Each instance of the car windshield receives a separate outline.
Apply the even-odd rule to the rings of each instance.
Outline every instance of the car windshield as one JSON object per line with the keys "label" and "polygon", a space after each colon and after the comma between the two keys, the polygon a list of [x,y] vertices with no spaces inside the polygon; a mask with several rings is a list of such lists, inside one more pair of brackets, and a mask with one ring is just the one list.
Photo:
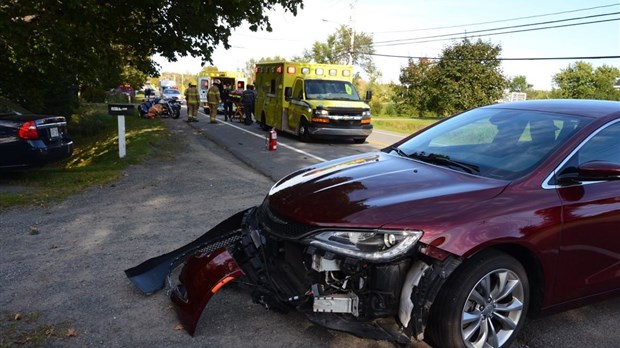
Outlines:
{"label": "car windshield", "polygon": [[336,100],[359,101],[360,97],[354,87],[350,82],[344,81],[318,80],[306,80],[305,85],[306,99],[325,100]]}
{"label": "car windshield", "polygon": [[396,148],[391,148],[392,153],[481,176],[505,180],[513,180],[530,172],[554,151],[562,145],[570,136],[590,122],[590,118],[569,115],[513,109],[483,108],[469,111],[451,118],[432,127],[405,142]]}
{"label": "car windshield", "polygon": [[181,93],[177,90],[172,89],[164,91],[164,94],[179,94]]}

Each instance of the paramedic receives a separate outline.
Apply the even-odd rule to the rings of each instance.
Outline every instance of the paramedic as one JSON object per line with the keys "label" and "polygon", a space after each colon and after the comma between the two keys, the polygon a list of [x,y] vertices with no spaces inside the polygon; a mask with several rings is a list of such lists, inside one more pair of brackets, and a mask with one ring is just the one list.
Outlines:
{"label": "paramedic", "polygon": [[252,113],[254,112],[256,93],[253,85],[248,85],[246,90],[242,92],[241,99],[245,113],[245,125],[251,125],[253,121],[252,118]]}
{"label": "paramedic", "polygon": [[184,96],[185,94],[185,99],[187,104],[188,118],[187,122],[198,122],[197,113],[198,108],[200,101],[199,94],[195,84],[189,82],[189,87],[185,91]]}
{"label": "paramedic", "polygon": [[210,112],[210,123],[216,123],[217,107],[221,103],[220,90],[220,81],[217,79],[212,81],[212,85],[207,92],[207,101],[209,106]]}

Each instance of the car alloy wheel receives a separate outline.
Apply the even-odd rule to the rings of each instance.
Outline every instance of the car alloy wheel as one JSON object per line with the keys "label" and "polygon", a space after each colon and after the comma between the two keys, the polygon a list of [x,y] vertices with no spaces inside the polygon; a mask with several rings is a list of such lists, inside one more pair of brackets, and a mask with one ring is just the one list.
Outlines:
{"label": "car alloy wheel", "polygon": [[508,269],[498,269],[487,274],[479,281],[469,295],[462,310],[461,329],[462,338],[469,346],[478,347],[502,347],[512,335],[523,315],[524,289],[518,274]]}

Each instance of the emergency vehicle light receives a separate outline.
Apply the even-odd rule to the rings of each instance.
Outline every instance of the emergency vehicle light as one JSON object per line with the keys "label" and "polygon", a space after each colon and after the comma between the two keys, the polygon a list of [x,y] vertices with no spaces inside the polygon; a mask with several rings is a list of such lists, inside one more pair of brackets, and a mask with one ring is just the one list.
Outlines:
{"label": "emergency vehicle light", "polygon": [[324,73],[324,72],[323,68],[318,68],[315,70],[315,74],[318,75],[323,75]]}
{"label": "emergency vehicle light", "polygon": [[287,69],[287,73],[290,74],[295,74],[296,72],[296,67],[292,66],[288,66]]}
{"label": "emergency vehicle light", "polygon": [[337,70],[335,69],[330,69],[329,71],[329,75],[332,76],[337,76]]}
{"label": "emergency vehicle light", "polygon": [[306,67],[305,67],[301,69],[302,74],[308,74],[310,73],[310,69]]}
{"label": "emergency vehicle light", "polygon": [[346,77],[350,76],[351,73],[350,70],[343,70],[342,75]]}
{"label": "emergency vehicle light", "polygon": [[277,71],[278,74],[281,74],[282,72],[282,66],[278,66],[276,71]]}

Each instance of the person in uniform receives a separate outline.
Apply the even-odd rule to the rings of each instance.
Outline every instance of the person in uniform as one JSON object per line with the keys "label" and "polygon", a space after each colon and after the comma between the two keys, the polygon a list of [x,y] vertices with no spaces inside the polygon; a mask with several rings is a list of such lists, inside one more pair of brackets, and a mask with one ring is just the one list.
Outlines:
{"label": "person in uniform", "polygon": [[210,112],[210,123],[216,123],[217,107],[221,103],[220,88],[219,86],[221,82],[217,79],[214,79],[211,86],[207,92],[207,101],[209,106]]}
{"label": "person in uniform", "polygon": [[244,123],[247,125],[251,125],[253,121],[252,118],[252,114],[254,111],[255,102],[256,98],[256,93],[253,85],[248,85],[246,90],[242,92],[241,99],[243,106],[245,114],[245,118]]}
{"label": "person in uniform", "polygon": [[229,121],[228,120],[232,121],[233,111],[233,101],[230,94],[231,92],[230,87],[229,85],[225,85],[223,91],[222,89],[221,98],[224,104],[224,109],[225,121]]}
{"label": "person in uniform", "polygon": [[188,118],[187,122],[198,122],[197,112],[200,102],[199,92],[198,91],[195,84],[189,83],[188,88],[184,91],[185,99],[187,104]]}

